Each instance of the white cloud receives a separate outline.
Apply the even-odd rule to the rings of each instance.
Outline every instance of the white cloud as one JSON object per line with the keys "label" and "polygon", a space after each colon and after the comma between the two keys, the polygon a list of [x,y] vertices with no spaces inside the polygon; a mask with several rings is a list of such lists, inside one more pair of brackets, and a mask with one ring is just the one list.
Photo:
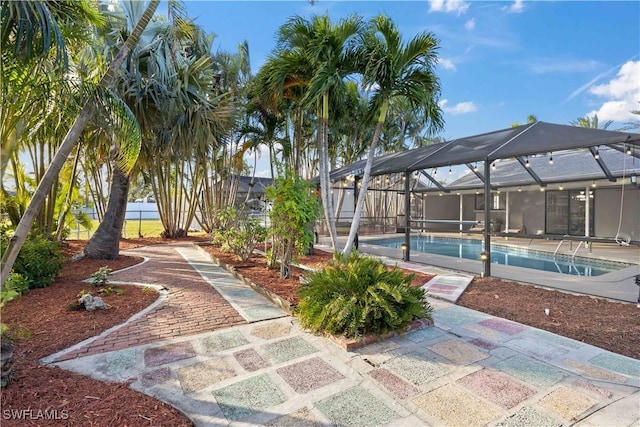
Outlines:
{"label": "white cloud", "polygon": [[455,105],[451,107],[447,107],[448,99],[444,99],[439,101],[438,105],[442,108],[442,110],[453,115],[465,114],[477,111],[477,107],[472,101],[462,102]]}
{"label": "white cloud", "polygon": [[589,93],[606,99],[599,109],[591,111],[586,115],[591,116],[597,114],[601,121],[611,120],[618,121],[629,121],[638,118],[629,112],[633,110],[637,110],[638,101],[640,100],[640,66],[640,61],[627,61],[620,69],[615,77],[607,83],[590,87]]}
{"label": "white cloud", "polygon": [[452,60],[444,58],[439,58],[439,62],[438,63],[443,69],[448,70],[456,71],[456,66],[454,62]]}
{"label": "white cloud", "polygon": [[531,71],[538,74],[553,73],[565,73],[588,72],[598,69],[601,65],[598,61],[592,60],[581,60],[552,58],[541,58],[529,62],[528,65]]}
{"label": "white cloud", "polygon": [[466,13],[469,7],[469,3],[465,2],[462,0],[428,0],[430,12],[443,12],[448,13],[453,12],[459,15]]}
{"label": "white cloud", "polygon": [[519,13],[523,12],[525,8],[524,1],[525,0],[515,0],[514,3],[509,6],[502,7],[504,8],[502,9],[509,13]]}
{"label": "white cloud", "polygon": [[468,31],[472,31],[475,27],[476,23],[474,18],[470,18],[465,24],[465,29]]}

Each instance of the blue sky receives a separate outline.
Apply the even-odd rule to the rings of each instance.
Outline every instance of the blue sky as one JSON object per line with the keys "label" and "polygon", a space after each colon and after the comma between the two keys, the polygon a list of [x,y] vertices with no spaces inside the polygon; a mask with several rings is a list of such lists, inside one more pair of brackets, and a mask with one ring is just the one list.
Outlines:
{"label": "blue sky", "polygon": [[327,12],[334,22],[355,12],[367,19],[381,13],[389,15],[397,24],[405,40],[423,31],[432,31],[440,41],[438,75],[442,84],[441,105],[445,112],[445,128],[441,136],[451,139],[505,128],[516,122],[525,123],[529,114],[535,114],[540,121],[566,124],[580,117],[597,113],[600,121],[616,120],[610,129],[621,128],[622,123],[639,119],[628,111],[640,109],[640,2],[580,1],[477,1],[447,0],[419,1],[318,1],[313,5],[305,1],[187,1],[185,3],[189,15],[208,31],[216,34],[215,49],[235,51],[239,43],[246,39],[249,43],[252,68],[255,73],[275,45],[275,35],[280,25],[293,15],[306,17]]}

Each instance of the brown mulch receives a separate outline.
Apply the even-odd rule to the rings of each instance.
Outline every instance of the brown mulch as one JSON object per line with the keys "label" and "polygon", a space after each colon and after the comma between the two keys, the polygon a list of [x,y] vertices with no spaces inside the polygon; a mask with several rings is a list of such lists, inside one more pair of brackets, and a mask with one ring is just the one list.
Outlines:
{"label": "brown mulch", "polygon": [[[290,272],[290,277],[287,279],[281,279],[278,269],[271,269],[267,268],[264,257],[254,253],[249,260],[245,262],[240,261],[237,256],[232,253],[226,253],[221,251],[218,247],[211,245],[203,245],[202,248],[214,257],[218,259],[223,263],[234,267],[236,271],[260,286],[276,294],[293,305],[297,305],[298,299],[296,294],[300,281],[300,277],[304,277],[306,273],[303,269],[293,266]],[[313,254],[301,256],[296,262],[302,265],[314,269],[319,269],[326,265],[333,257],[332,254],[321,250],[315,249]],[[422,273],[414,273],[413,286],[421,286],[433,277],[433,276]]]}
{"label": "brown mulch", "polygon": [[[105,265],[115,270],[138,263],[140,258],[121,256],[115,260],[84,260],[67,264],[55,282],[49,287],[31,291],[19,299],[8,304],[2,318],[3,322],[28,328],[33,337],[17,339],[14,355],[17,381],[1,391],[2,426],[43,425],[97,426],[117,425],[186,426],[191,422],[170,406],[130,389],[127,384],[102,382],[53,367],[38,365],[38,359],[86,339],[122,322],[153,302],[157,297],[156,291],[130,286],[121,286],[126,292],[122,295],[107,295],[104,300],[112,306],[110,310],[93,312],[68,311],[67,307],[81,290],[94,291],[91,285],[81,281]],[[476,278],[457,304],[573,338],[621,354],[640,359],[640,316],[635,304],[617,303],[594,297],[580,296],[492,278]],[[292,303],[297,303],[296,290],[304,271],[294,268],[290,279],[280,279],[278,271],[267,269],[263,257],[255,256],[245,263],[239,261],[234,255],[221,253],[215,246],[206,245],[202,248],[227,264],[236,266],[243,275]],[[11,409],[21,410],[31,409],[34,417],[41,411],[57,410],[58,420],[35,419],[28,421],[11,420],[4,416]],[[122,239],[121,250],[153,244],[171,243],[172,240],[158,238]],[[313,268],[322,267],[332,255],[316,249],[314,255],[301,257],[300,263]],[[69,241],[64,253],[69,257],[79,252],[85,241]],[[417,274],[412,284],[419,286],[431,279],[429,275]],[[176,240],[203,241],[202,237]],[[550,308],[550,316],[544,314],[544,308]]]}

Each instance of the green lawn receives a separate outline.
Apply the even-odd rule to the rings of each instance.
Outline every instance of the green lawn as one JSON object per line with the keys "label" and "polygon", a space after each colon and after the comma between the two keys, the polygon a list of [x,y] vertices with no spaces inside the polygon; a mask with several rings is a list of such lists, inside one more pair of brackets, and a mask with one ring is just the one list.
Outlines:
{"label": "green lawn", "polygon": [[[125,221],[123,237],[128,238],[137,238],[140,234],[145,237],[159,237],[163,230],[163,228],[160,220],[130,219]],[[92,220],[92,229],[90,232],[85,229],[78,230],[73,228],[70,230],[69,239],[76,239],[85,240],[91,237],[100,223],[96,220]],[[190,232],[189,235],[196,235],[203,232]]]}

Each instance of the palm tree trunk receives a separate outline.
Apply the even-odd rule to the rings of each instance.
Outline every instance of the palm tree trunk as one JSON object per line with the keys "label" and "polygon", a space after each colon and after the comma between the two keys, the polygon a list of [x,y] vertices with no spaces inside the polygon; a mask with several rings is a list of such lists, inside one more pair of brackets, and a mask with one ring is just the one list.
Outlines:
{"label": "palm tree trunk", "polygon": [[319,158],[320,174],[321,192],[326,222],[331,240],[333,249],[336,250],[337,246],[337,234],[335,216],[335,212],[333,204],[333,198],[331,194],[331,186],[329,160],[328,145],[328,94],[324,93],[322,99],[322,108],[319,123]]}
{"label": "palm tree trunk", "polygon": [[388,101],[384,101],[382,105],[379,117],[372,140],[362,180],[362,186],[360,190],[354,215],[349,234],[342,253],[347,255],[352,251],[354,242],[358,229],[369,184],[371,170],[374,156],[388,108]]}
{"label": "palm tree trunk", "polygon": [[[14,233],[2,258],[0,266],[0,284],[3,285],[8,277],[17,256],[33,224],[34,220],[44,203],[48,192],[57,179],[59,173],[90,118],[95,113],[95,105],[90,98],[84,105],[78,116],[59,148],[45,174],[41,180],[32,199]],[[109,87],[113,80],[116,72],[120,67],[129,53],[138,41],[141,34],[148,24],[161,0],[151,0],[145,11],[132,32],[110,65],[107,71],[100,81],[100,86]]]}
{"label": "palm tree trunk", "polygon": [[114,259],[118,257],[119,253],[119,242],[126,213],[127,200],[130,183],[128,176],[124,174],[114,162],[110,194],[106,212],[103,219],[95,233],[88,242],[84,250],[85,257],[96,259]]}

